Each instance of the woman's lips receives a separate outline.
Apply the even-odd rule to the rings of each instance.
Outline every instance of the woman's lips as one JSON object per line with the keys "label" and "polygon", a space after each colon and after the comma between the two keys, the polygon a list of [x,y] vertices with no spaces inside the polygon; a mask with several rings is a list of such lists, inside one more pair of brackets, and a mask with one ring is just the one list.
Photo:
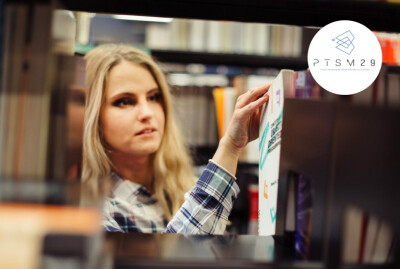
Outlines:
{"label": "woman's lips", "polygon": [[137,133],[136,136],[148,136],[153,135],[156,131],[156,129],[150,128],[146,129],[145,129]]}

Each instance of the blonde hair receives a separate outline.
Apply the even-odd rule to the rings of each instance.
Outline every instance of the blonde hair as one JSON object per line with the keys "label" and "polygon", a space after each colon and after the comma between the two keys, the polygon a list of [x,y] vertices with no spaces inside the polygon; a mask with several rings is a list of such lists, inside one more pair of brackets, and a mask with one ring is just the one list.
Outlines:
{"label": "blonde hair", "polygon": [[113,67],[124,60],[143,66],[150,72],[161,91],[162,97],[162,104],[165,115],[165,128],[163,137],[159,148],[153,157],[154,181],[154,187],[156,198],[164,210],[166,219],[170,220],[181,206],[184,200],[184,194],[194,185],[194,177],[191,166],[191,161],[187,150],[183,143],[183,138],[176,125],[173,115],[170,90],[163,73],[152,58],[143,52],[126,45],[113,45],[98,46],[86,55],[86,80],[87,88],[83,143],[83,155],[82,182],[90,186],[94,191],[98,190],[102,180],[110,175],[112,164],[107,155],[105,148],[106,144],[101,134],[101,128],[100,113],[105,96],[105,86],[108,74]]}

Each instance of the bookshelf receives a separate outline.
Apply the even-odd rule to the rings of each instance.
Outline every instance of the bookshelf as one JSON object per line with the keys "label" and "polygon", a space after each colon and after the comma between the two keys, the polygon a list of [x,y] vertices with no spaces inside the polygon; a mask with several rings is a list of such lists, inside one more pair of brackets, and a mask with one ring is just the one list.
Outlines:
{"label": "bookshelf", "polygon": [[[278,201],[286,201],[286,191],[291,171],[307,176],[310,180],[312,201],[312,209],[309,259],[316,260],[323,258],[327,260],[328,268],[339,268],[342,247],[343,221],[344,210],[350,205],[354,205],[368,212],[391,222],[394,228],[400,226],[400,215],[396,213],[395,205],[400,204],[400,200],[397,191],[399,187],[400,170],[398,166],[400,159],[400,111],[396,109],[384,109],[321,101],[286,99],[283,120],[279,194]],[[282,202],[278,208],[277,223],[277,234],[284,235],[286,205]],[[399,251],[398,242],[394,245],[395,269],[399,266]],[[394,238],[398,237],[398,230],[395,229]]]}
{"label": "bookshelf", "polygon": [[[317,246],[324,245],[324,248],[317,249],[314,257],[321,259],[328,246],[330,252],[326,258],[330,268],[340,268],[340,230],[339,226],[341,208],[346,203],[359,201],[367,193],[353,194],[359,184],[365,184],[365,178],[370,184],[382,170],[381,166],[369,174],[363,173],[365,166],[375,167],[374,161],[366,156],[356,161],[356,168],[353,174],[347,174],[346,161],[351,162],[361,156],[346,155],[356,137],[348,136],[343,130],[367,115],[377,124],[388,114],[390,120],[383,120],[384,124],[397,123],[399,118],[398,112],[394,111],[379,112],[365,108],[362,112],[353,114],[352,108],[340,108],[341,112],[337,114],[335,105],[297,100],[288,102],[284,122],[284,128],[292,127],[295,134],[301,131],[304,136],[310,135],[312,128],[318,129],[319,132],[312,144],[301,143],[301,136],[291,137],[283,135],[281,161],[283,172],[291,170],[304,173],[316,181],[318,188],[327,189],[334,179],[338,179],[333,187],[335,192],[343,191],[340,195],[327,200],[321,192],[314,198],[322,202],[316,209],[316,214],[326,216],[324,211],[328,204],[332,210],[327,218],[314,224],[316,235],[315,242]],[[131,14],[204,19],[278,23],[309,26],[322,26],[335,20],[346,19],[358,21],[373,30],[398,32],[400,23],[400,5],[375,1],[298,1],[290,0],[278,2],[251,0],[245,2],[237,0],[230,1],[222,0],[203,0],[143,1],[139,3],[125,0],[111,1],[92,1],[63,0],[58,2],[58,6],[71,10],[81,11]],[[163,61],[171,59],[182,62],[195,62],[201,59],[203,63],[223,62],[229,64],[284,67],[296,69],[304,67],[305,58],[279,58],[252,56],[209,54],[172,51],[154,51],[153,55]],[[386,139],[381,139],[378,132],[370,133],[358,149],[363,152],[363,147],[371,141],[380,141],[385,145],[393,145],[389,156],[394,155],[389,162],[390,189],[380,192],[379,201],[385,201],[387,190],[393,204],[400,204],[396,194],[399,184],[395,179],[399,177],[398,170],[398,140],[394,135],[399,133],[398,125],[393,135]],[[393,216],[392,211],[374,204],[372,200],[360,206],[371,208],[375,212],[392,220],[398,225],[399,221],[398,214]],[[353,186],[347,189],[343,187],[351,175],[356,179]],[[330,222],[330,230],[325,230],[323,221]],[[384,159],[388,158],[377,148],[373,148]],[[364,122],[361,129],[368,131],[368,122]],[[297,124],[304,123],[312,125],[309,129]],[[285,220],[283,215],[278,215],[278,219],[282,224]],[[336,129],[332,126],[337,120],[341,122]],[[398,73],[398,67],[389,69]],[[398,247],[396,266],[400,255]],[[302,119],[298,121],[298,115],[302,115]],[[329,241],[324,241],[328,233]],[[298,112],[308,111],[307,115]],[[336,141],[332,147],[330,141]],[[39,3],[48,1],[33,1]],[[280,185],[285,188],[285,182]],[[283,230],[277,233],[285,234]],[[329,120],[323,122],[324,117]],[[283,133],[290,133],[284,129]]]}
{"label": "bookshelf", "polygon": [[94,1],[64,0],[60,2],[68,9],[92,12],[115,13],[182,18],[192,18],[212,20],[226,20],[260,22],[307,26],[323,26],[333,21],[347,19],[359,22],[376,31],[386,31],[397,32],[400,24],[400,5],[392,3],[377,1],[351,1],[309,0],[305,1],[299,0],[271,1],[250,0],[246,1],[236,0],[229,1],[225,0],[174,0],[170,1],[160,0],[152,0],[132,3],[134,2],[127,0],[110,1],[106,0]]}

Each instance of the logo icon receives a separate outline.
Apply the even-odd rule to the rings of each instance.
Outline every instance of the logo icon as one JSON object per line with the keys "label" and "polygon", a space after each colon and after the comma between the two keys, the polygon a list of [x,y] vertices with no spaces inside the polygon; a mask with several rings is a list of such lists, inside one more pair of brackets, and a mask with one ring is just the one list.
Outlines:
{"label": "logo icon", "polygon": [[338,44],[336,47],[336,48],[345,53],[349,55],[352,53],[355,47],[353,43],[353,41],[355,38],[353,34],[352,34],[350,30],[347,31],[336,37],[336,43]]}
{"label": "logo icon", "polygon": [[380,71],[382,64],[382,49],[375,34],[363,25],[357,22],[346,20],[342,20],[333,22],[325,26],[318,31],[313,38],[309,46],[307,58],[310,71],[316,82],[324,89],[335,94],[342,95],[350,95],[359,93],[372,85],[376,79]]}
{"label": "logo icon", "polygon": [[268,199],[268,186],[266,180],[264,180],[264,193],[263,191],[264,195],[264,198]]}
{"label": "logo icon", "polygon": [[271,207],[273,208],[270,208],[270,212],[271,222],[274,223],[276,219],[276,211],[275,207]]}

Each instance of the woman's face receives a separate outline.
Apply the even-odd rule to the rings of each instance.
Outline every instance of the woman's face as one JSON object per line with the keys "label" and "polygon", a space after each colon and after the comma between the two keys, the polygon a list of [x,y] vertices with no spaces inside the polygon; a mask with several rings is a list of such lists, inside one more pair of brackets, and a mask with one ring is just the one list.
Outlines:
{"label": "woman's face", "polygon": [[102,124],[102,130],[104,138],[107,143],[111,148],[113,154],[121,154],[127,157],[144,157],[156,152],[160,145],[164,132],[165,116],[161,101],[161,92],[150,72],[145,68],[139,65],[127,61],[123,61],[112,68],[108,75],[105,91],[105,102],[102,107],[100,116]]}

